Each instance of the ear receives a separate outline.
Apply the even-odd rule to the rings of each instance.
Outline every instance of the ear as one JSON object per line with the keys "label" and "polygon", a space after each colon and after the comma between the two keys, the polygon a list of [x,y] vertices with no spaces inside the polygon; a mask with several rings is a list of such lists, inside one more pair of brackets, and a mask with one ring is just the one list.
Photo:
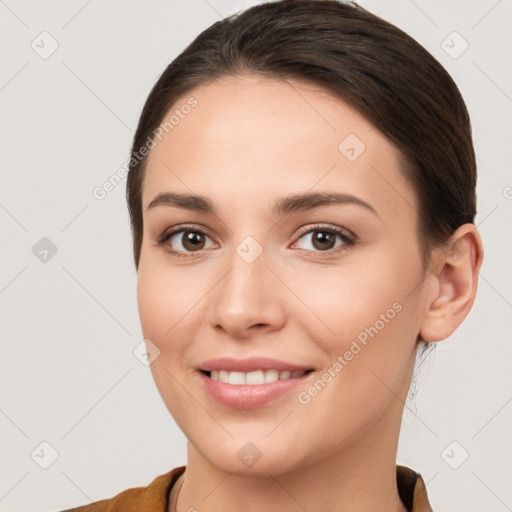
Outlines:
{"label": "ear", "polygon": [[467,316],[474,302],[477,288],[478,276],[483,258],[483,249],[480,235],[475,225],[469,223],[461,226],[455,231],[449,241],[436,259],[435,269],[428,279],[434,281],[432,296],[428,300],[427,309],[422,322],[419,335],[423,340],[433,342],[445,339],[451,335]]}

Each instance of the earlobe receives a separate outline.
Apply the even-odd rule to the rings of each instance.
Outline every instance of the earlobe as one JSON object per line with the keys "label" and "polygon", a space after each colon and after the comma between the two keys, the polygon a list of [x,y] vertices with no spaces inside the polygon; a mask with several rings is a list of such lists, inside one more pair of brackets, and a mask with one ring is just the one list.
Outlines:
{"label": "earlobe", "polygon": [[451,335],[467,316],[474,302],[477,288],[478,275],[483,259],[483,249],[479,233],[474,224],[467,223],[461,226],[456,230],[445,247],[439,254],[436,268],[430,277],[436,283],[434,297],[429,297],[419,334],[422,339],[433,342],[445,339]]}

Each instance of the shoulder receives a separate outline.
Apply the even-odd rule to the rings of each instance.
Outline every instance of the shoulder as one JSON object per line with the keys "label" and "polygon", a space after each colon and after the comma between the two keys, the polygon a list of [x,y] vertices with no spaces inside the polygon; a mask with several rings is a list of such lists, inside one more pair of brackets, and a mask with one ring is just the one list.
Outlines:
{"label": "shoulder", "polygon": [[133,512],[137,511],[166,512],[168,507],[168,500],[169,492],[172,487],[181,474],[185,471],[185,466],[181,466],[155,478],[148,486],[132,488],[123,491],[109,499],[105,499],[81,506],[60,511],[59,512]]}

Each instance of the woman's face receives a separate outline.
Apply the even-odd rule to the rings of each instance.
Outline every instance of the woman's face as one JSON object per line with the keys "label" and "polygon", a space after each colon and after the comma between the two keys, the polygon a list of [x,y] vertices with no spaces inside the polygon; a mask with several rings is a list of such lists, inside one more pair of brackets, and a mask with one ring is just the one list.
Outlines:
{"label": "woman's face", "polygon": [[[142,329],[150,354],[158,346],[151,370],[165,404],[190,442],[189,448],[206,463],[228,472],[243,474],[278,474],[344,454],[357,456],[377,448],[393,452],[414,363],[416,342],[429,298],[417,238],[417,200],[411,187],[399,170],[398,152],[373,125],[339,99],[316,87],[254,77],[230,77],[197,88],[177,102],[165,118],[175,115],[171,129],[161,130],[148,158],[142,198],[144,230],[138,277],[138,302]],[[338,194],[337,200],[327,203],[323,194]],[[174,201],[163,193],[189,197]],[[202,202],[193,201],[190,196],[201,196]]]}

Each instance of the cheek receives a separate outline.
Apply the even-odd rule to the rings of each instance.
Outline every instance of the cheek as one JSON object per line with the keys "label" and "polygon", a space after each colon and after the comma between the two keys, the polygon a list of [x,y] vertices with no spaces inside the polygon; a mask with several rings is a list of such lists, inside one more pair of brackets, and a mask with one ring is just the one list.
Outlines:
{"label": "cheek", "polygon": [[[160,353],[150,366],[150,370],[161,397],[167,408],[180,427],[186,431],[188,427],[181,422],[188,417],[191,409],[190,398],[184,391],[182,384],[186,379],[180,366],[183,362],[187,351],[187,329],[191,329],[192,312],[186,315],[193,305],[193,297],[185,297],[185,292],[192,287],[184,288],[186,284],[175,278],[175,273],[171,273],[153,262],[148,264],[141,258],[137,280],[137,300],[141,326],[144,338],[148,339],[158,347]],[[195,411],[196,415],[201,411]]]}
{"label": "cheek", "polygon": [[329,352],[343,348],[347,341],[359,338],[362,342],[379,333],[381,339],[392,333],[407,318],[412,320],[410,315],[416,304],[415,295],[409,293],[420,280],[419,267],[411,264],[407,267],[389,257],[379,262],[374,259],[367,262],[357,262],[351,266],[335,268],[322,268],[302,274],[300,278],[289,276],[293,283],[294,292],[301,300],[294,318],[299,321],[304,317],[303,328],[310,331],[314,325],[315,334],[312,339],[321,339]]}
{"label": "cheek", "polygon": [[311,387],[299,390],[303,393],[297,397],[303,414],[320,429],[328,421],[332,429],[346,439],[377,421],[391,407],[399,409],[402,403],[397,397],[405,399],[409,385],[409,371],[414,361],[417,307],[414,300],[405,293],[403,284],[393,286],[385,285],[373,276],[366,276],[366,280],[338,279],[345,287],[332,283],[323,287],[321,291],[314,287],[309,287],[308,304],[313,311],[319,311],[323,321],[330,329],[305,320],[300,326],[309,333],[308,337],[315,341],[325,355],[325,363],[318,373],[318,378],[326,384],[316,381]]}
{"label": "cheek", "polygon": [[144,337],[149,339],[158,346],[161,352],[161,356],[158,361],[160,365],[164,363],[170,368],[182,363],[188,347],[188,342],[191,338],[192,332],[198,328],[202,319],[201,310],[204,306],[204,298],[212,286],[204,272],[190,270],[191,266],[180,269],[171,268],[154,260],[145,260],[141,259],[137,281],[137,300],[141,326]]}
{"label": "cheek", "polygon": [[188,302],[184,296],[185,291],[180,282],[171,278],[171,274],[155,264],[146,264],[141,260],[137,280],[137,300],[141,326],[144,337],[150,340],[157,345],[164,357],[170,348],[176,349],[175,345],[179,338],[175,335],[180,326],[180,319],[187,313],[184,303]]}
{"label": "cheek", "polygon": [[169,302],[172,294],[168,293],[164,293],[164,287],[161,280],[158,280],[155,271],[147,269],[144,265],[140,265],[139,268],[137,282],[137,301],[142,330],[145,338],[151,339],[152,341],[161,339],[164,332],[163,323],[166,318],[165,311],[167,310],[171,311]]}
{"label": "cheek", "polygon": [[139,313],[144,334],[151,332],[159,340],[172,326],[173,320],[178,312],[176,307],[180,302],[180,295],[184,291],[179,283],[160,260],[160,254],[153,254],[154,250],[150,248],[146,251],[142,250],[137,278],[137,298]]}
{"label": "cheek", "polygon": [[[323,270],[308,274],[308,279],[295,281],[301,288],[294,288],[298,295],[304,298],[309,310],[319,314],[315,317],[295,314],[295,319],[300,319],[301,327],[325,354],[325,371],[331,367],[334,385],[329,385],[332,393],[336,389],[336,396],[331,396],[333,403],[339,403],[340,396],[356,407],[361,400],[384,404],[390,392],[385,386],[397,391],[403,389],[402,379],[407,375],[415,349],[419,325],[420,310],[418,294],[410,293],[421,280],[421,266],[415,250],[412,246],[404,258],[390,252],[382,251],[379,258],[369,256],[367,263],[359,261],[351,267]],[[350,388],[349,397],[343,394]]]}

